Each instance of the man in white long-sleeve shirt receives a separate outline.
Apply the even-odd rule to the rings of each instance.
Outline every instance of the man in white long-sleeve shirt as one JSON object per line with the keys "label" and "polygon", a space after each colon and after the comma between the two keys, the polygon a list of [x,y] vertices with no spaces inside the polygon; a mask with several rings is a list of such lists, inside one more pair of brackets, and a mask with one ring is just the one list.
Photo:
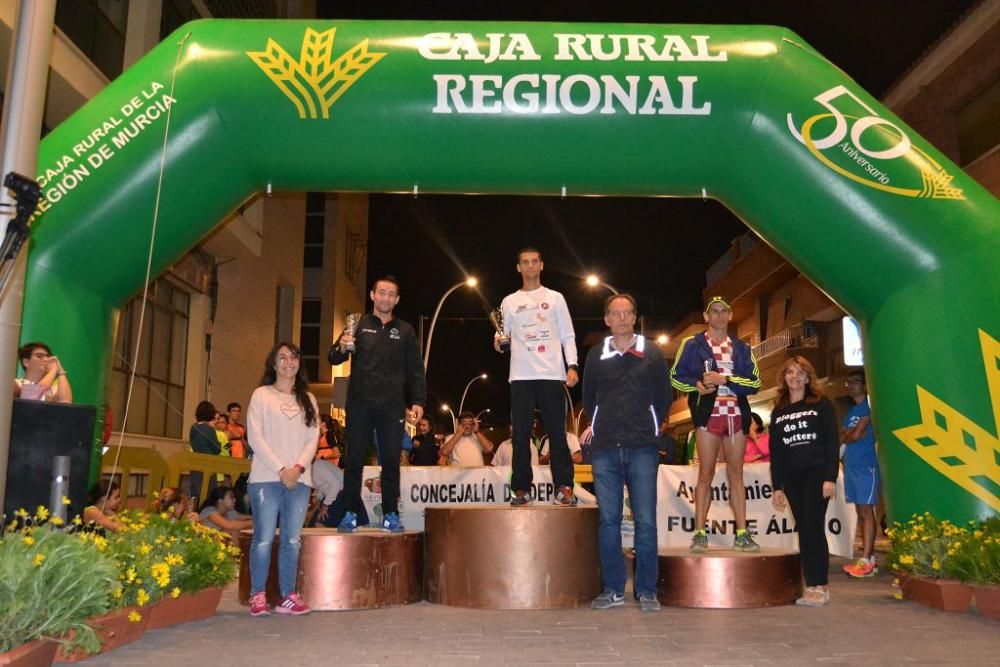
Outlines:
{"label": "man in white long-sleeve shirt", "polygon": [[[575,335],[566,302],[560,293],[542,286],[540,280],[543,264],[540,251],[529,247],[519,251],[517,269],[522,279],[522,288],[506,297],[501,304],[504,328],[511,339],[510,373],[513,464],[511,485],[514,494],[510,503],[515,507],[530,503],[527,493],[532,481],[530,442],[533,410],[537,407],[545,424],[552,424],[551,465],[553,483],[557,490],[554,503],[558,505],[575,505],[577,500],[573,493],[573,465],[565,437],[566,409],[563,384],[572,388],[579,381]],[[500,351],[498,334],[494,340],[495,350]]]}

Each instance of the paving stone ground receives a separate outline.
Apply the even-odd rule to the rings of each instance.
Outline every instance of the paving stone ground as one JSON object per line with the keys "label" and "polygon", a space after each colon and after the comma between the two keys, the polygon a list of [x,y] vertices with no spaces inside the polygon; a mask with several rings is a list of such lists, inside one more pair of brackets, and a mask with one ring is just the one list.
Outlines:
{"label": "paving stone ground", "polygon": [[831,563],[831,605],[818,609],[787,607],[746,610],[703,610],[664,608],[660,613],[642,614],[629,595],[627,607],[600,612],[587,609],[560,611],[477,611],[422,603],[390,609],[318,613],[296,618],[277,616],[253,618],[238,604],[235,585],[227,590],[218,614],[211,619],[146,633],[141,641],[87,661],[88,665],[155,665],[159,667],[190,665],[401,665],[409,667],[424,665],[789,665],[1000,665],[1000,623],[969,613],[943,613],[892,598],[891,575],[853,581],[841,573],[842,558]]}

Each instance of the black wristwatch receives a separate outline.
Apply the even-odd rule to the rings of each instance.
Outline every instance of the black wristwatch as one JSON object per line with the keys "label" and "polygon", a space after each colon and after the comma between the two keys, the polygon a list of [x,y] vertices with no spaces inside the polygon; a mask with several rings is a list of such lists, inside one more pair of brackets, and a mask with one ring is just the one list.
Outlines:
{"label": "black wristwatch", "polygon": [[568,370],[572,370],[578,373],[579,375],[579,366],[576,364],[572,364],[568,366]]}

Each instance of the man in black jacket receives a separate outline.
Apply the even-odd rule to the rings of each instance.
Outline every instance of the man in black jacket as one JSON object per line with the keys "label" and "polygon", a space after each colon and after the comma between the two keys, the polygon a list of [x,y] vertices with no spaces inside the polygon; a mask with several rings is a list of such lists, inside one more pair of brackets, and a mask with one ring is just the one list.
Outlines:
{"label": "man in black jacket", "polygon": [[381,478],[383,529],[389,532],[403,532],[398,513],[400,481],[399,463],[407,401],[414,419],[421,419],[426,399],[426,382],[416,334],[411,325],[395,317],[392,312],[399,299],[399,285],[392,276],[384,276],[375,281],[370,292],[374,310],[361,318],[353,335],[346,329],[327,353],[330,364],[339,365],[350,358],[352,363],[346,408],[347,417],[346,436],[347,451],[343,491],[348,510],[338,527],[341,532],[351,532],[357,527],[357,515],[361,504],[360,491],[364,461],[374,430],[383,450]]}
{"label": "man in black jacket", "polygon": [[636,564],[634,589],[643,611],[657,611],[660,607],[657,597],[658,562],[656,523],[656,499],[659,425],[670,404],[669,378],[667,366],[659,348],[634,333],[636,302],[629,294],[610,296],[605,303],[605,321],[611,333],[600,346],[591,349],[587,358],[583,383],[584,408],[591,420],[592,469],[599,510],[599,548],[602,565],[602,593],[592,602],[592,609],[606,609],[623,605],[626,577],[621,538],[623,486],[627,486],[634,517]]}

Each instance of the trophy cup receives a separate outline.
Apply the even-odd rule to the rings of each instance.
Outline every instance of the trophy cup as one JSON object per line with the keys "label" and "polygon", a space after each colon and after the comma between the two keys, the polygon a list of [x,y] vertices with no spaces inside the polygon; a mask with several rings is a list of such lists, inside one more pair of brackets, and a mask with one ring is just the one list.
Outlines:
{"label": "trophy cup", "polygon": [[[351,313],[346,316],[345,323],[345,332],[353,338],[356,333],[357,327],[362,315],[358,313]],[[344,345],[344,351],[351,352],[355,351],[355,344],[353,340],[351,342]]]}
{"label": "trophy cup", "polygon": [[504,329],[502,308],[497,308],[489,313],[489,318],[499,338],[499,344],[500,352],[504,353],[510,350],[511,341],[508,333]]}

